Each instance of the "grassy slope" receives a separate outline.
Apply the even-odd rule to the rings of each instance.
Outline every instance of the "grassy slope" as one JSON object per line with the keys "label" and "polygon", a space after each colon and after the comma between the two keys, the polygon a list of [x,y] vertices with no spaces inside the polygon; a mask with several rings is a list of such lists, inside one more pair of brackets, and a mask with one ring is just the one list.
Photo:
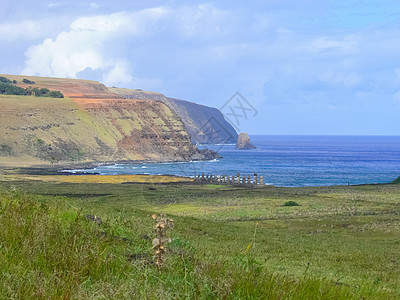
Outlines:
{"label": "grassy slope", "polygon": [[391,182],[394,184],[399,184],[400,182],[400,177],[398,177],[398,178]]}
{"label": "grassy slope", "polygon": [[[52,157],[58,159],[60,163],[98,161],[129,160],[160,160],[176,158],[174,154],[182,152],[185,156],[189,154],[193,147],[183,124],[172,112],[167,106],[162,103],[136,100],[105,100],[101,104],[93,103],[97,99],[72,99],[67,97],[62,99],[46,98],[30,96],[14,96],[0,95],[0,112],[1,116],[0,127],[0,165],[19,165],[50,164]],[[123,150],[120,144],[125,140],[133,145],[141,144],[135,149],[128,145]],[[140,134],[153,134],[157,136],[152,141],[142,138]],[[84,109],[85,105],[91,105],[89,110]],[[168,136],[168,140],[163,139],[164,134]],[[119,101],[114,106],[114,101]]]}
{"label": "grassy slope", "polygon": [[[400,248],[400,187],[396,185],[383,185],[352,187],[240,189],[223,186],[169,185],[74,184],[68,183],[56,184],[41,182],[8,182],[0,184],[8,191],[0,195],[0,222],[3,229],[0,236],[0,294],[18,298],[72,297],[77,298],[128,298],[133,296],[145,298],[272,298],[305,299],[324,298],[345,299],[354,298],[387,299],[400,298],[400,271],[398,267]],[[153,212],[166,212],[175,219],[176,226],[165,270],[159,274],[151,263],[150,241],[143,239],[143,235],[151,235],[152,221],[150,217]],[[83,220],[81,215],[91,213],[101,216],[104,222],[101,228],[108,235],[99,237],[97,226]],[[38,196],[26,196],[18,192],[10,192],[11,185],[23,188]],[[282,207],[287,200],[294,200],[302,206]],[[128,238],[132,243],[126,243],[112,235]]]}

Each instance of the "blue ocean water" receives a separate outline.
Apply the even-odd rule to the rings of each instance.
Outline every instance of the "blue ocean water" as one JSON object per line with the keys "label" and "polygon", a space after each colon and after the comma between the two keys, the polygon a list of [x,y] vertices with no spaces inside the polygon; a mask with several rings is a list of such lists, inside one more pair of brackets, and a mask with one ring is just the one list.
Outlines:
{"label": "blue ocean water", "polygon": [[254,150],[236,150],[234,145],[204,145],[200,147],[213,149],[221,154],[224,159],[202,162],[139,164],[104,166],[86,170],[72,170],[106,175],[117,174],[165,174],[185,176],[194,176],[198,174],[233,175],[239,172],[244,175],[251,175],[255,173],[263,175],[265,183],[280,186],[320,186],[377,183],[387,183],[400,176],[400,136],[275,136],[255,135],[250,137],[252,142],[258,148]]}

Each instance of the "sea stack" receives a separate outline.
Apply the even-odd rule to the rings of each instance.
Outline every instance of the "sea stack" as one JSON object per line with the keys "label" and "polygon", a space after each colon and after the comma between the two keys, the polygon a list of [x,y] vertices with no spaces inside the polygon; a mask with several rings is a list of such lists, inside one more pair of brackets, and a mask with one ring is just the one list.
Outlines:
{"label": "sea stack", "polygon": [[248,133],[240,133],[238,137],[236,145],[236,149],[256,149],[256,148],[250,141],[250,139]]}

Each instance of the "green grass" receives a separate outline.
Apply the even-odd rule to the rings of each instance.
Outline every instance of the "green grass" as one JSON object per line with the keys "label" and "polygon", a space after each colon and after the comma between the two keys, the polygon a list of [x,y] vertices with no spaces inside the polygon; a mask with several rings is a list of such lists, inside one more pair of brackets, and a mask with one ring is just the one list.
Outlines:
{"label": "green grass", "polygon": [[391,182],[394,184],[399,184],[400,182],[400,177],[398,177],[398,178]]}
{"label": "green grass", "polygon": [[[381,185],[338,187],[274,188],[270,187],[251,189],[226,186],[175,184],[162,185],[86,184],[31,182],[2,182],[0,197],[0,298],[46,299],[50,298],[95,299],[157,298],[162,299],[391,299],[400,298],[400,185]],[[163,212],[173,218],[175,223],[165,267],[160,274],[152,262],[151,240],[143,238],[152,235],[152,214]],[[85,214],[94,214],[102,218],[104,224],[100,226],[86,220]],[[301,206],[283,206],[287,201],[294,201]]]}

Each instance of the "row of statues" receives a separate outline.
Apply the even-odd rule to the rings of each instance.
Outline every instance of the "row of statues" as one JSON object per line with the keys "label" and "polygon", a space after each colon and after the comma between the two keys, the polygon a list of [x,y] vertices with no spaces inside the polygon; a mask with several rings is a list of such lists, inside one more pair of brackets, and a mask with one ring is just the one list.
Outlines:
{"label": "row of statues", "polygon": [[253,180],[251,180],[251,176],[250,175],[246,176],[240,176],[240,173],[237,173],[237,175],[229,176],[231,175],[205,175],[204,173],[201,175],[196,175],[194,178],[194,182],[199,183],[207,183],[228,184],[245,184],[264,185],[263,176],[258,176],[258,174],[254,173]]}

